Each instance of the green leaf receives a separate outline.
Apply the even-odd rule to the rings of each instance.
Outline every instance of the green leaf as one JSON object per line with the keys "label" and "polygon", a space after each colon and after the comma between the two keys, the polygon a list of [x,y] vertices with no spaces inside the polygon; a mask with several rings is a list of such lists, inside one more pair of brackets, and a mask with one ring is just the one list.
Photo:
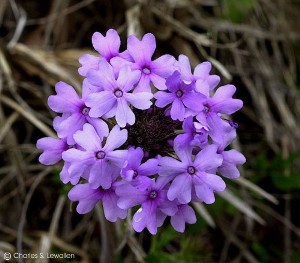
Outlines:
{"label": "green leaf", "polygon": [[299,173],[297,174],[292,174],[289,176],[279,175],[273,174],[271,178],[272,178],[272,181],[275,187],[282,191],[299,190],[300,188],[300,175]]}
{"label": "green leaf", "polygon": [[225,2],[224,0],[225,14],[225,18],[233,22],[238,23],[242,22],[249,13],[254,9],[256,2],[256,0],[226,0]]}

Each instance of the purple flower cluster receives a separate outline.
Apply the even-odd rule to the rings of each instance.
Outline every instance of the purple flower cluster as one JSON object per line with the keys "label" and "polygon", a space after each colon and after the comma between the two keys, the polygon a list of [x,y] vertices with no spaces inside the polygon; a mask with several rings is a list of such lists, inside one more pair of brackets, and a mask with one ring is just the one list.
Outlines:
{"label": "purple flower cluster", "polygon": [[56,94],[49,97],[48,104],[51,109],[60,114],[54,120],[53,126],[59,138],[42,138],[37,143],[37,148],[43,151],[39,159],[42,164],[51,165],[63,160],[64,165],[60,174],[61,182],[74,184],[68,195],[71,201],[78,202],[77,212],[83,214],[92,210],[97,203],[102,203],[106,219],[113,222],[127,217],[129,209],[133,209],[132,227],[139,233],[145,228],[154,235],[168,216],[175,231],[184,232],[186,223],[192,224],[196,222],[196,215],[190,204],[194,202],[212,203],[216,200],[214,193],[224,191],[226,184],[221,176],[233,179],[240,176],[237,166],[245,162],[244,156],[237,151],[228,147],[235,138],[237,125],[228,116],[240,109],[243,104],[241,100],[232,98],[236,90],[233,85],[227,85],[216,88],[220,80],[218,76],[210,74],[211,66],[210,62],[203,62],[192,71],[188,57],[180,55],[178,61],[172,55],[164,55],[154,60],[152,58],[156,48],[155,36],[147,34],[140,40],[132,34],[127,41],[127,50],[120,52],[120,37],[115,30],[109,29],[105,36],[97,32],[92,36],[92,43],[99,56],[85,55],[79,59],[81,66],[78,71],[84,78],[81,97],[69,84],[61,82],[56,84]]}

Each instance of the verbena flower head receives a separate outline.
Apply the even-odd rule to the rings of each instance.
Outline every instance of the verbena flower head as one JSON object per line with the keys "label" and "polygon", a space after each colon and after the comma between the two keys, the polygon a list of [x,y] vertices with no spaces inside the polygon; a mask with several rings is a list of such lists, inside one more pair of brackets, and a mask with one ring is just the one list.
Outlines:
{"label": "verbena flower head", "polygon": [[215,192],[225,191],[226,185],[222,177],[233,179],[240,176],[237,166],[245,162],[245,157],[236,150],[230,148],[231,141],[235,140],[237,124],[230,119],[230,115],[240,109],[243,104],[241,100],[233,98],[236,88],[232,85],[227,85],[216,88],[220,80],[219,76],[210,74],[211,66],[210,62],[202,62],[192,71],[188,57],[180,55],[177,62],[172,55],[166,55],[153,59],[156,46],[155,37],[149,33],[140,40],[134,35],[128,37],[126,50],[120,51],[121,42],[118,33],[111,29],[104,35],[97,32],[92,37],[93,46],[100,56],[83,55],[80,59],[81,66],[78,72],[85,77],[82,87],[82,95],[78,95],[74,89],[66,83],[60,82],[56,85],[56,94],[49,97],[48,104],[51,109],[60,114],[54,120],[53,125],[59,138],[42,138],[37,143],[37,148],[43,151],[39,160],[46,165],[52,165],[62,160],[64,162],[60,177],[63,183],[70,183],[74,185],[68,195],[71,201],[78,202],[76,211],[82,214],[90,212],[98,203],[103,205],[105,217],[112,222],[127,217],[129,208],[133,210],[132,227],[138,232],[148,229],[150,233],[156,234],[158,227],[162,226],[166,218],[170,216],[170,222],[176,231],[184,232],[186,223],[191,224],[196,223],[196,216],[190,202],[201,202],[208,204],[215,202]]}

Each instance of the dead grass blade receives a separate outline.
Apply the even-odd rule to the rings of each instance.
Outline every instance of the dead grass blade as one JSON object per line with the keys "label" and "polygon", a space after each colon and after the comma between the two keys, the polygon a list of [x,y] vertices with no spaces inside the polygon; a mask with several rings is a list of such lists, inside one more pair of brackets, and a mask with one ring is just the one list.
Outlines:
{"label": "dead grass blade", "polygon": [[168,23],[171,28],[177,33],[183,37],[197,44],[204,46],[211,46],[212,44],[211,40],[204,34],[201,34],[194,31],[177,20],[168,15],[161,11],[157,8],[153,6],[152,9],[153,14],[154,14],[159,18]]}
{"label": "dead grass blade", "polygon": [[272,195],[267,192],[263,189],[257,185],[256,185],[250,181],[242,177],[241,176],[238,180],[234,180],[234,182],[243,186],[256,193],[262,197],[266,199],[275,204],[278,204],[278,200]]}
{"label": "dead grass blade", "polygon": [[224,192],[218,192],[218,196],[219,194],[220,196],[231,204],[238,209],[238,210],[259,223],[263,225],[265,225],[265,221],[251,208],[247,202],[242,200],[236,196],[227,188]]}
{"label": "dead grass blade", "polygon": [[0,129],[0,144],[4,138],[11,128],[11,127],[15,121],[16,121],[19,116],[20,115],[16,112],[15,112],[11,114]]}
{"label": "dead grass blade", "polygon": [[13,109],[28,120],[29,121],[36,127],[40,130],[46,135],[52,137],[56,137],[56,134],[49,128],[45,124],[35,117],[35,115],[25,110],[15,102],[11,99],[4,95],[1,95],[0,97],[0,101]]}
{"label": "dead grass blade", "polygon": [[54,56],[47,56],[48,53],[44,51],[36,49],[32,49],[22,44],[18,43],[10,51],[15,61],[25,68],[27,72],[34,75],[38,75],[54,86],[58,81],[64,81],[71,85],[80,93],[81,87],[81,83],[74,78],[74,76],[63,67],[57,63]]}
{"label": "dead grass blade", "polygon": [[193,202],[192,205],[195,209],[200,215],[207,223],[207,224],[213,228],[217,227],[216,226],[216,225],[214,220],[205,207],[202,203],[197,203]]}

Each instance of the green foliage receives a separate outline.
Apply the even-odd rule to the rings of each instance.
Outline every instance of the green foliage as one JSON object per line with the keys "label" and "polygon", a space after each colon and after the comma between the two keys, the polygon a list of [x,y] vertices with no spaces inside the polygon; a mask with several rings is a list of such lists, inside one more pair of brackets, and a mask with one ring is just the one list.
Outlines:
{"label": "green foliage", "polygon": [[300,189],[300,171],[294,170],[294,162],[300,158],[300,153],[295,153],[284,159],[282,155],[278,155],[274,158],[270,160],[264,155],[259,155],[256,160],[255,164],[255,168],[256,174],[254,178],[253,177],[254,181],[258,182],[265,178],[269,177],[274,187],[280,191],[295,191]]}
{"label": "green foliage", "polygon": [[295,252],[292,256],[291,259],[291,261],[289,262],[294,263],[299,263],[300,261],[300,251]]}
{"label": "green foliage", "polygon": [[[153,263],[176,262],[206,262],[211,260],[211,256],[208,249],[204,245],[204,238],[201,240],[198,239],[205,233],[205,229],[199,229],[195,230],[195,226],[199,224],[197,223],[194,225],[188,226],[184,235],[177,232],[170,226],[165,228],[156,235],[152,236],[152,240],[150,250],[146,258],[146,263]],[[201,230],[202,235],[199,234]]]}
{"label": "green foliage", "polygon": [[270,260],[269,253],[266,248],[265,245],[259,242],[253,242],[252,245],[252,249],[257,256],[258,259],[262,262],[269,262]]}
{"label": "green foliage", "polygon": [[224,16],[225,18],[235,23],[239,23],[243,21],[253,10],[255,8],[256,0],[225,0],[224,3],[224,11],[225,9]]}

